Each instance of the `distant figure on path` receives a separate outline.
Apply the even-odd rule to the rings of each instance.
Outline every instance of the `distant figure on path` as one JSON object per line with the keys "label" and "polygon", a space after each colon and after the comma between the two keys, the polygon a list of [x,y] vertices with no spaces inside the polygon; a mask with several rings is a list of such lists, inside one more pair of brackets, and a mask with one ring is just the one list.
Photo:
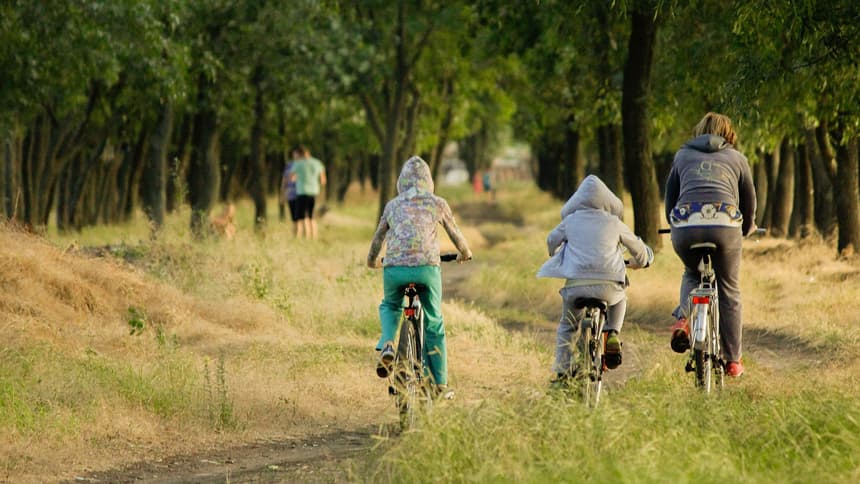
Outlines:
{"label": "distant figure on path", "polygon": [[326,177],[325,168],[321,161],[312,157],[309,150],[301,144],[293,150],[297,158],[292,167],[293,172],[292,176],[296,184],[296,208],[298,220],[296,227],[296,236],[315,240],[317,236],[317,224],[313,217],[316,198],[320,193],[321,187],[326,184]]}
{"label": "distant figure on path", "polygon": [[290,152],[290,158],[287,163],[283,172],[281,189],[280,193],[282,202],[288,205],[290,216],[294,226],[294,235],[298,234],[298,227],[300,219],[296,201],[297,197],[296,182],[294,175],[294,165],[298,156],[295,150]]}
{"label": "distant figure on path", "polygon": [[472,180],[473,193],[474,193],[476,197],[480,197],[481,192],[482,194],[483,185],[481,176],[480,171],[476,171],[473,175]]}
{"label": "distant figure on path", "polygon": [[489,194],[490,201],[495,201],[495,193],[492,181],[493,176],[491,170],[486,170],[483,172],[482,179],[483,191]]}

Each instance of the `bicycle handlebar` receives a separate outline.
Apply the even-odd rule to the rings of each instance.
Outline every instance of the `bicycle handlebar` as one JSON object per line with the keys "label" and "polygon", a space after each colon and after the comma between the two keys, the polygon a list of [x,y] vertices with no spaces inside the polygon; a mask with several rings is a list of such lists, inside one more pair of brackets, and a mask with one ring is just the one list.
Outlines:
{"label": "bicycle handlebar", "polygon": [[[755,229],[755,230],[751,235],[755,234],[756,235],[762,235],[766,234],[767,230],[764,228],[759,227]],[[671,233],[671,228],[662,228],[658,229],[658,234],[667,234]]]}
{"label": "bicycle handlebar", "polygon": [[[440,260],[443,262],[449,262],[456,261],[458,257],[459,253],[447,253],[443,254],[440,254]],[[384,262],[384,258],[380,258],[380,263]]]}

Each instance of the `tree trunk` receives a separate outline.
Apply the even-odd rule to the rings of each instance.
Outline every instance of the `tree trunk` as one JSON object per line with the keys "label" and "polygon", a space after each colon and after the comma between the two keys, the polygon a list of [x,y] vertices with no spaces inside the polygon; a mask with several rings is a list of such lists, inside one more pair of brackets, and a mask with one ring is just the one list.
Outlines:
{"label": "tree trunk", "polygon": [[438,140],[432,152],[429,162],[433,179],[437,179],[444,151],[449,139],[450,129],[453,120],[454,88],[454,80],[446,76],[443,80],[443,87],[442,91],[445,107],[445,111],[440,121],[438,132]]}
{"label": "tree trunk", "polygon": [[265,114],[264,93],[262,83],[264,75],[262,66],[257,65],[252,81],[255,96],[254,101],[254,121],[251,133],[251,149],[249,191],[255,207],[254,228],[257,233],[265,228],[267,213],[265,187],[266,168],[264,138]]}
{"label": "tree trunk", "polygon": [[651,73],[655,48],[657,27],[653,11],[636,11],[631,14],[632,29],[630,35],[628,47],[628,57],[624,72],[622,103],[622,125],[624,142],[625,168],[631,175],[631,194],[634,211],[634,231],[654,249],[662,248],[662,239],[658,234],[661,214],[659,192],[650,144],[648,106],[650,91]]}
{"label": "tree trunk", "polygon": [[209,213],[217,198],[220,184],[220,166],[219,135],[216,114],[211,108],[204,108],[195,115],[192,142],[192,148],[188,176],[188,194],[191,207],[191,217],[190,224],[192,235],[195,239],[201,239],[207,234]]}
{"label": "tree trunk", "polygon": [[166,191],[168,174],[167,167],[167,158],[171,133],[173,128],[173,111],[171,101],[165,101],[161,107],[155,130],[150,138],[150,145],[142,173],[140,189],[143,210],[150,222],[152,238],[154,237],[164,223],[166,204]]}
{"label": "tree trunk", "polygon": [[186,170],[190,162],[190,158],[192,149],[191,144],[194,116],[187,114],[183,117],[179,127],[175,147],[171,152],[170,157],[167,162],[168,169],[166,183],[166,192],[165,207],[167,212],[171,213],[178,209],[180,205],[184,202],[187,196]]}
{"label": "tree trunk", "polygon": [[769,154],[759,151],[759,161],[753,166],[755,187],[757,204],[757,219],[755,222],[757,226],[766,228],[770,226],[766,221],[766,213],[769,200],[769,186],[768,165],[773,160],[768,160]]}
{"label": "tree trunk", "polygon": [[0,207],[0,211],[7,219],[15,219],[17,216],[17,208],[20,189],[20,183],[18,177],[18,167],[21,160],[21,141],[19,136],[11,130],[4,140],[2,168],[2,184],[3,188],[0,192],[0,197],[2,197],[2,207]]}
{"label": "tree trunk", "polygon": [[776,181],[776,186],[773,198],[773,207],[771,225],[771,235],[778,237],[786,237],[789,233],[789,225],[792,213],[795,181],[795,169],[794,150],[787,137],[782,140],[780,147],[779,174]]}
{"label": "tree trunk", "polygon": [[558,194],[560,199],[564,199],[572,195],[578,185],[584,177],[585,168],[582,157],[580,155],[580,136],[579,131],[571,127],[573,121],[571,118],[565,125],[565,131],[563,153],[564,164],[562,168],[562,172],[559,178],[560,184]]}
{"label": "tree trunk", "polygon": [[597,130],[598,155],[600,160],[600,170],[604,181],[611,190],[620,197],[623,197],[624,187],[624,174],[620,127],[616,124],[607,124],[598,127]]}
{"label": "tree trunk", "polygon": [[60,227],[60,216],[64,214],[64,223],[79,231],[82,227],[81,218],[78,213],[80,200],[83,195],[86,184],[90,177],[92,171],[103,158],[108,139],[108,133],[105,132],[102,139],[97,148],[89,153],[89,156],[78,156],[74,162],[66,169],[70,175],[69,182],[67,189],[66,207],[65,211],[58,207],[58,228],[61,230],[68,227]]}
{"label": "tree trunk", "polygon": [[834,187],[838,222],[838,236],[837,247],[840,254],[848,257],[856,255],[860,252],[860,185],[857,180],[860,176],[860,167],[858,167],[858,138],[854,136],[847,140],[843,140],[841,130],[833,130],[834,138],[837,142],[836,147],[837,171],[836,182]]}
{"label": "tree trunk", "polygon": [[137,204],[137,196],[142,167],[148,154],[150,133],[150,128],[146,123],[140,127],[133,149],[124,159],[118,175],[116,186],[118,190],[120,209],[116,221],[125,222],[131,219],[134,209]]}
{"label": "tree trunk", "polygon": [[807,238],[815,233],[814,207],[815,203],[810,146],[805,143],[798,146],[796,153],[796,176],[794,206],[792,215],[790,232],[792,237]]}
{"label": "tree trunk", "polygon": [[824,122],[814,130],[809,129],[805,130],[805,135],[808,146],[818,148],[810,150],[811,156],[814,180],[815,198],[815,216],[817,229],[825,239],[831,237],[837,229],[837,224],[834,197],[834,188],[836,173],[835,153],[830,143],[826,125]]}

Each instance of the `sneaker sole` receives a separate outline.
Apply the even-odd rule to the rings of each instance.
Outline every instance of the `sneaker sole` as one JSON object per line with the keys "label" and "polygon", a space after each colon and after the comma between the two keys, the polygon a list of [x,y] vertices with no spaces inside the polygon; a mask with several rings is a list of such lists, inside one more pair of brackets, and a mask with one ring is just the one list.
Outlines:
{"label": "sneaker sole", "polygon": [[670,346],[674,352],[679,353],[685,353],[690,347],[689,336],[688,338],[687,333],[682,330],[677,330],[673,332]]}
{"label": "sneaker sole", "polygon": [[385,378],[389,376],[391,372],[391,366],[395,356],[391,355],[389,356],[385,356],[381,358],[377,366],[376,371],[377,375],[381,378]]}
{"label": "sneaker sole", "polygon": [[622,355],[620,342],[617,348],[615,345],[607,344],[604,355],[604,360],[605,364],[608,369],[614,369],[621,365],[622,361]]}

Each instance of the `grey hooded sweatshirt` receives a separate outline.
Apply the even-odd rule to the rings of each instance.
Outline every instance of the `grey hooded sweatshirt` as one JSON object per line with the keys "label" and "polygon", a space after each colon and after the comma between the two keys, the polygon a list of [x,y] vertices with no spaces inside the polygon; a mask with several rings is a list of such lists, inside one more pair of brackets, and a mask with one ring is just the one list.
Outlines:
{"label": "grey hooded sweatshirt", "polygon": [[647,267],[653,260],[653,251],[623,223],[623,202],[597,177],[589,174],[561,209],[562,222],[550,232],[547,241],[550,258],[538,271],[538,276],[574,280],[625,282],[626,269],[622,246],[630,252],[630,268]]}
{"label": "grey hooded sweatshirt", "polygon": [[728,225],[741,226],[743,234],[748,234],[755,227],[756,201],[755,187],[747,159],[722,137],[708,134],[695,137],[684,144],[676,154],[666,183],[665,196],[665,213],[667,221],[674,226],[673,210],[677,208],[685,215],[690,216],[684,211],[695,210],[703,203],[721,207],[732,216],[733,222],[728,223],[708,222],[706,217],[691,225],[705,226],[710,225]]}

